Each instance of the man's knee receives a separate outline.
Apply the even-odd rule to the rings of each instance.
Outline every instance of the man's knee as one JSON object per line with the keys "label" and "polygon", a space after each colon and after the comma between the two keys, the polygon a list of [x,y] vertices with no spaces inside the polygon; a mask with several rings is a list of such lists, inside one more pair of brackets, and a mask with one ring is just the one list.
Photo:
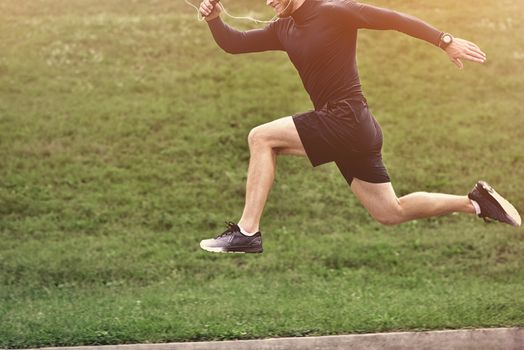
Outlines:
{"label": "man's knee", "polygon": [[257,126],[250,130],[249,134],[248,135],[248,144],[250,148],[254,148],[262,146],[267,146],[269,143],[269,139],[268,134],[263,126]]}
{"label": "man's knee", "polygon": [[374,219],[383,225],[389,226],[393,226],[404,222],[401,205],[395,205],[388,208],[384,208],[380,210],[372,211],[370,213]]}

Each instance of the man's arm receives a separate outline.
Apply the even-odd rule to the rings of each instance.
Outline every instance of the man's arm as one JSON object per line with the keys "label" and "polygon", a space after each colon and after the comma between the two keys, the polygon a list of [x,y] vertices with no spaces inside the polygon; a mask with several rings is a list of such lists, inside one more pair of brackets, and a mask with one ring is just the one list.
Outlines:
{"label": "man's arm", "polygon": [[258,52],[272,50],[284,50],[276,34],[275,27],[275,23],[271,23],[262,29],[256,29],[243,32],[237,30],[229,26],[222,21],[220,17],[220,6],[217,1],[209,0],[203,0],[199,10],[206,20],[214,38],[218,45],[226,52],[234,54],[241,53]]}
{"label": "man's arm", "polygon": [[[416,38],[424,40],[434,45],[439,46],[441,36],[442,32],[425,22],[415,17],[395,11],[370,5],[359,3],[352,0],[346,0],[343,4],[342,9],[345,19],[358,28],[363,28],[383,30],[396,30],[404,33]],[[463,65],[460,59],[465,59],[480,63],[485,63],[486,56],[477,45],[464,39],[454,38],[453,42],[444,50],[452,62],[462,69]]]}

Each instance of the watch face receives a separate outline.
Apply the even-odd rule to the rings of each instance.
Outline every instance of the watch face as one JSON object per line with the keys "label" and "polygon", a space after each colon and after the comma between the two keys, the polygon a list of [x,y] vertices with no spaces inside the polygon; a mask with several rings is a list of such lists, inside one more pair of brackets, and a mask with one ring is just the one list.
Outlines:
{"label": "watch face", "polygon": [[450,35],[444,35],[443,38],[442,37],[444,43],[447,44],[451,43],[452,39]]}

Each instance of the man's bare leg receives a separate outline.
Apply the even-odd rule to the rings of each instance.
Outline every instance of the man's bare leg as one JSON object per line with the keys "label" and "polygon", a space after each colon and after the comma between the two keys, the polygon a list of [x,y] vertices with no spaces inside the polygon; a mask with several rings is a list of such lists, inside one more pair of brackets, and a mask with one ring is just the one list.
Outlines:
{"label": "man's bare leg", "polygon": [[378,184],[366,182],[355,178],[351,185],[352,190],[363,205],[376,220],[385,225],[392,225],[416,219],[443,215],[455,212],[459,212],[475,214],[475,209],[468,196],[461,196],[438,193],[416,192],[398,198],[393,189],[391,183],[382,183]]}
{"label": "man's bare leg", "polygon": [[246,187],[246,194],[245,205],[242,216],[238,224],[243,229],[248,232],[257,232],[259,229],[259,224],[263,210],[275,177],[276,163],[276,158],[278,154],[288,154],[305,156],[306,154],[292,118],[293,117],[285,117],[256,127],[249,132],[248,140],[250,152],[250,159]]}
{"label": "man's bare leg", "polygon": [[246,201],[242,217],[238,224],[230,222],[226,231],[215,238],[202,240],[199,245],[204,250],[212,252],[226,252],[259,253],[263,252],[261,233],[259,231],[259,222],[275,176],[277,154],[285,154],[306,156],[306,154],[295,126],[292,117],[285,117],[262,125],[251,130],[248,137],[250,152],[250,158],[246,188]]}

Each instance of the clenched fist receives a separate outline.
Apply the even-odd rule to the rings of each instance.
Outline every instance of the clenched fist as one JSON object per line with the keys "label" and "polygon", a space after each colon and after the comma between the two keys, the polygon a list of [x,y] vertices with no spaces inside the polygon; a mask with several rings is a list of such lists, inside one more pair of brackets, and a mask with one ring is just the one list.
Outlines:
{"label": "clenched fist", "polygon": [[206,21],[209,21],[219,16],[221,11],[220,7],[218,4],[219,0],[203,0],[200,6],[199,10],[200,14],[204,17]]}

